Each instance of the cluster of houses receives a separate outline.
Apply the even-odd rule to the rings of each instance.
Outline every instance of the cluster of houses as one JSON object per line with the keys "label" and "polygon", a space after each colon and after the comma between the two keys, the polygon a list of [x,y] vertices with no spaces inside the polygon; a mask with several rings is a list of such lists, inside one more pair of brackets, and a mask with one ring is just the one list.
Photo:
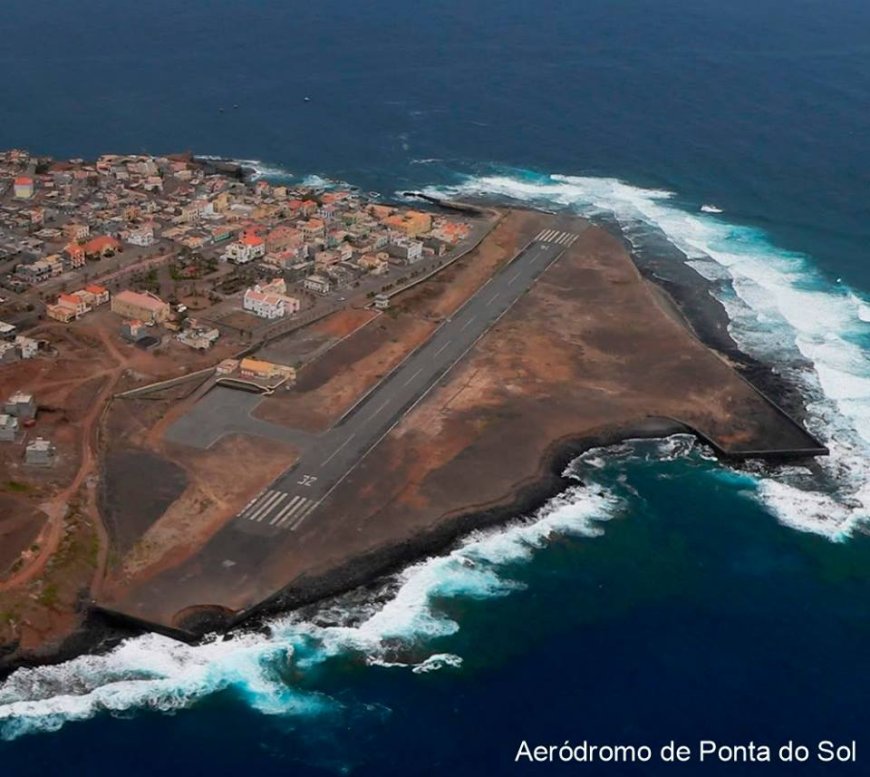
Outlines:
{"label": "cluster of houses", "polygon": [[109,302],[111,296],[107,288],[93,284],[73,292],[60,294],[55,303],[46,306],[46,315],[52,319],[64,323],[68,323],[79,319],[96,308]]}
{"label": "cluster of houses", "polygon": [[0,440],[7,442],[14,442],[20,429],[26,424],[31,424],[36,416],[37,406],[33,395],[22,392],[17,392],[7,399],[3,405],[3,410],[0,416]]}
{"label": "cluster of houses", "polygon": [[260,263],[263,268],[279,272],[286,281],[300,283],[303,289],[318,294],[326,294],[346,287],[364,275],[381,275],[387,272],[391,264],[406,266],[415,264],[428,256],[440,256],[467,236],[470,228],[467,222],[436,216],[431,213],[366,202],[353,192],[336,190],[320,193],[316,200],[302,192],[288,200],[286,219],[273,226],[259,224],[249,225],[222,253],[222,259],[237,264]]}
{"label": "cluster of houses", "polygon": [[[229,174],[225,167],[187,156],[103,155],[93,162],[77,159],[62,161],[33,157],[23,150],[0,151],[0,259],[14,259],[14,272],[0,281],[16,291],[60,278],[59,288],[74,287],[84,265],[120,253],[124,273],[155,256],[160,261],[193,256],[207,259],[215,269],[221,259],[235,265],[255,265],[258,277],[267,279],[243,292],[242,309],[269,321],[298,313],[304,293],[327,295],[352,285],[364,276],[378,276],[447,252],[468,236],[471,226],[467,219],[372,202],[353,189],[288,186]],[[92,283],[76,291],[60,293],[46,308],[48,318],[70,324],[106,303],[123,319],[122,335],[136,344],[154,337],[148,330],[159,324],[177,332],[176,339],[195,349],[209,348],[217,338],[217,330],[188,320],[180,323],[168,304],[152,293],[127,290],[110,295],[107,288]],[[27,358],[39,347],[27,339],[0,341],[0,360]]]}
{"label": "cluster of houses", "polygon": [[[37,405],[32,394],[18,392],[9,397],[3,405],[0,414],[0,442],[15,442],[23,428],[33,425],[37,411]],[[56,449],[53,443],[41,437],[37,437],[25,444],[24,461],[28,466],[47,467],[54,464],[56,456]]]}
{"label": "cluster of houses", "polygon": [[298,298],[287,295],[287,284],[283,278],[277,278],[266,284],[258,284],[246,290],[243,296],[243,309],[259,317],[267,319],[276,319],[299,312],[301,304]]}
{"label": "cluster of houses", "polygon": [[[48,317],[66,324],[79,319],[96,308],[110,302],[110,310],[123,319],[120,332],[123,339],[135,344],[144,344],[146,340],[155,345],[160,340],[154,336],[153,327],[160,325],[176,330],[181,329],[170,305],[153,293],[124,290],[112,296],[106,288],[95,285],[90,285],[79,291],[60,294],[55,302],[46,307]],[[216,328],[200,325],[195,319],[189,319],[185,328],[177,333],[177,340],[196,350],[207,350],[216,342],[220,333]],[[34,355],[39,342],[18,336],[15,343],[30,341]],[[3,343],[0,343],[0,362],[3,362]]]}
{"label": "cluster of houses", "polygon": [[209,163],[185,157],[154,157],[146,155],[104,155],[94,162],[36,159],[21,151],[0,152],[0,255],[19,259],[14,276],[24,283],[37,284],[79,269],[88,261],[115,254],[132,245],[142,252],[199,251],[241,266],[255,261],[278,273],[289,283],[299,283],[305,290],[325,294],[345,286],[363,274],[383,274],[391,264],[413,264],[428,256],[441,255],[468,235],[470,226],[467,220],[370,202],[354,190],[331,189],[324,191],[273,184],[261,179],[252,184],[212,167]]}
{"label": "cluster of houses", "polygon": [[20,359],[31,359],[37,355],[40,347],[40,341],[17,333],[17,328],[13,325],[0,320],[0,364],[16,361]]}

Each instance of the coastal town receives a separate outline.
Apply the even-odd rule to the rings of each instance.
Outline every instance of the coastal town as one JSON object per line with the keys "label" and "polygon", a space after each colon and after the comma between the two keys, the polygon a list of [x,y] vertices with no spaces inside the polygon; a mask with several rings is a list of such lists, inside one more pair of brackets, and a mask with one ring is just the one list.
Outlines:
{"label": "coastal town", "polygon": [[[104,155],[92,163],[83,160],[55,161],[12,149],[0,156],[0,364],[30,359],[52,348],[51,338],[27,335],[44,320],[69,325],[109,310],[99,321],[118,339],[147,350],[172,340],[190,349],[207,352],[224,336],[239,345],[266,341],[358,300],[381,309],[388,307],[388,293],[438,266],[472,234],[470,221],[371,201],[355,190],[336,187],[319,190],[249,179],[242,167],[184,156]],[[221,372],[292,374],[292,365],[265,366],[229,360]],[[12,439],[19,423],[14,409],[0,417],[0,434]]]}
{"label": "coastal town", "polygon": [[290,609],[363,584],[421,554],[437,552],[463,533],[525,511],[562,487],[566,451],[631,437],[692,432],[725,457],[822,456],[826,448],[691,333],[672,300],[644,277],[619,239],[578,216],[487,203],[443,201],[419,193],[391,203],[338,182],[312,187],[266,180],[235,162],[194,157],[130,155],[60,162],[11,150],[0,161],[0,666],[56,654],[64,645],[147,627],[186,640],[231,627],[266,609]]}
{"label": "coastal town", "polygon": [[469,221],[371,201],[353,189],[319,190],[247,180],[242,167],[232,167],[233,176],[219,171],[216,164],[187,156],[169,157],[103,155],[92,164],[79,159],[62,162],[36,158],[21,150],[0,153],[0,276],[4,317],[26,322],[45,317],[65,323],[76,321],[107,302],[123,319],[167,327],[172,331],[197,330],[200,322],[219,322],[242,333],[255,332],[260,325],[316,308],[323,299],[345,298],[361,287],[371,296],[396,284],[399,275],[412,276],[462,242],[470,233]]}
{"label": "coastal town", "polygon": [[[342,314],[364,318],[389,312],[390,297],[443,269],[482,238],[493,224],[478,214],[393,204],[332,181],[317,187],[271,182],[236,163],[181,155],[105,155],[95,160],[54,160],[19,150],[0,152],[0,514],[0,592],[22,580],[39,580],[28,595],[45,598],[44,565],[56,557],[65,536],[79,539],[89,532],[69,531],[78,519],[97,532],[102,423],[113,396],[149,384],[206,376],[208,384],[265,393],[293,388],[303,357],[263,358],[258,349],[323,319]],[[1,608],[9,625],[15,623],[17,608]]]}

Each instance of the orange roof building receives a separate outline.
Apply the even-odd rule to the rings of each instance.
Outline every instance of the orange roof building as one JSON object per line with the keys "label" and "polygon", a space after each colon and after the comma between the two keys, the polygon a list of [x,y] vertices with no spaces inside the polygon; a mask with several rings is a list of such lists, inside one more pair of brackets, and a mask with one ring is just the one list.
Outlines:
{"label": "orange roof building", "polygon": [[264,245],[265,242],[263,238],[256,234],[250,232],[246,232],[239,240],[245,245],[252,246],[252,247],[257,246]]}
{"label": "orange roof building", "polygon": [[95,304],[99,305],[107,303],[110,298],[110,293],[108,289],[102,286],[95,284],[92,284],[85,286],[84,291],[92,295],[95,301]]}
{"label": "orange roof building", "polygon": [[34,195],[34,179],[28,176],[19,176],[14,179],[14,195],[16,199],[28,199]]}
{"label": "orange roof building", "polygon": [[91,256],[97,255],[102,256],[107,253],[116,251],[121,248],[121,243],[116,238],[105,235],[100,235],[86,242],[83,247],[86,255]]}

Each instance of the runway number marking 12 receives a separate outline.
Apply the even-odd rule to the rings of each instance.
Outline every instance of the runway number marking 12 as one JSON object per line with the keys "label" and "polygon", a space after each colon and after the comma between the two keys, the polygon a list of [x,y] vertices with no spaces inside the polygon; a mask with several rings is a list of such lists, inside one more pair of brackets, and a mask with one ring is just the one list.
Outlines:
{"label": "runway number marking 12", "polygon": [[298,482],[298,484],[304,486],[309,487],[317,480],[317,476],[307,475],[303,475],[301,479]]}

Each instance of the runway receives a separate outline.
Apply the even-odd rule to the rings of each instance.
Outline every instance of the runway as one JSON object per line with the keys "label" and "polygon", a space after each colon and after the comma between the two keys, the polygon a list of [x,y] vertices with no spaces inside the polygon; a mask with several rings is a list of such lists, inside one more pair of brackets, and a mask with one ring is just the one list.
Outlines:
{"label": "runway", "polygon": [[436,330],[428,341],[413,352],[345,415],[337,425],[321,435],[310,437],[297,463],[241,510],[233,523],[235,528],[244,532],[269,536],[286,531],[293,531],[307,521],[317,520],[319,506],[366,455],[439,381],[531,286],[534,282],[580,235],[576,232],[548,229],[541,232],[452,316]]}

